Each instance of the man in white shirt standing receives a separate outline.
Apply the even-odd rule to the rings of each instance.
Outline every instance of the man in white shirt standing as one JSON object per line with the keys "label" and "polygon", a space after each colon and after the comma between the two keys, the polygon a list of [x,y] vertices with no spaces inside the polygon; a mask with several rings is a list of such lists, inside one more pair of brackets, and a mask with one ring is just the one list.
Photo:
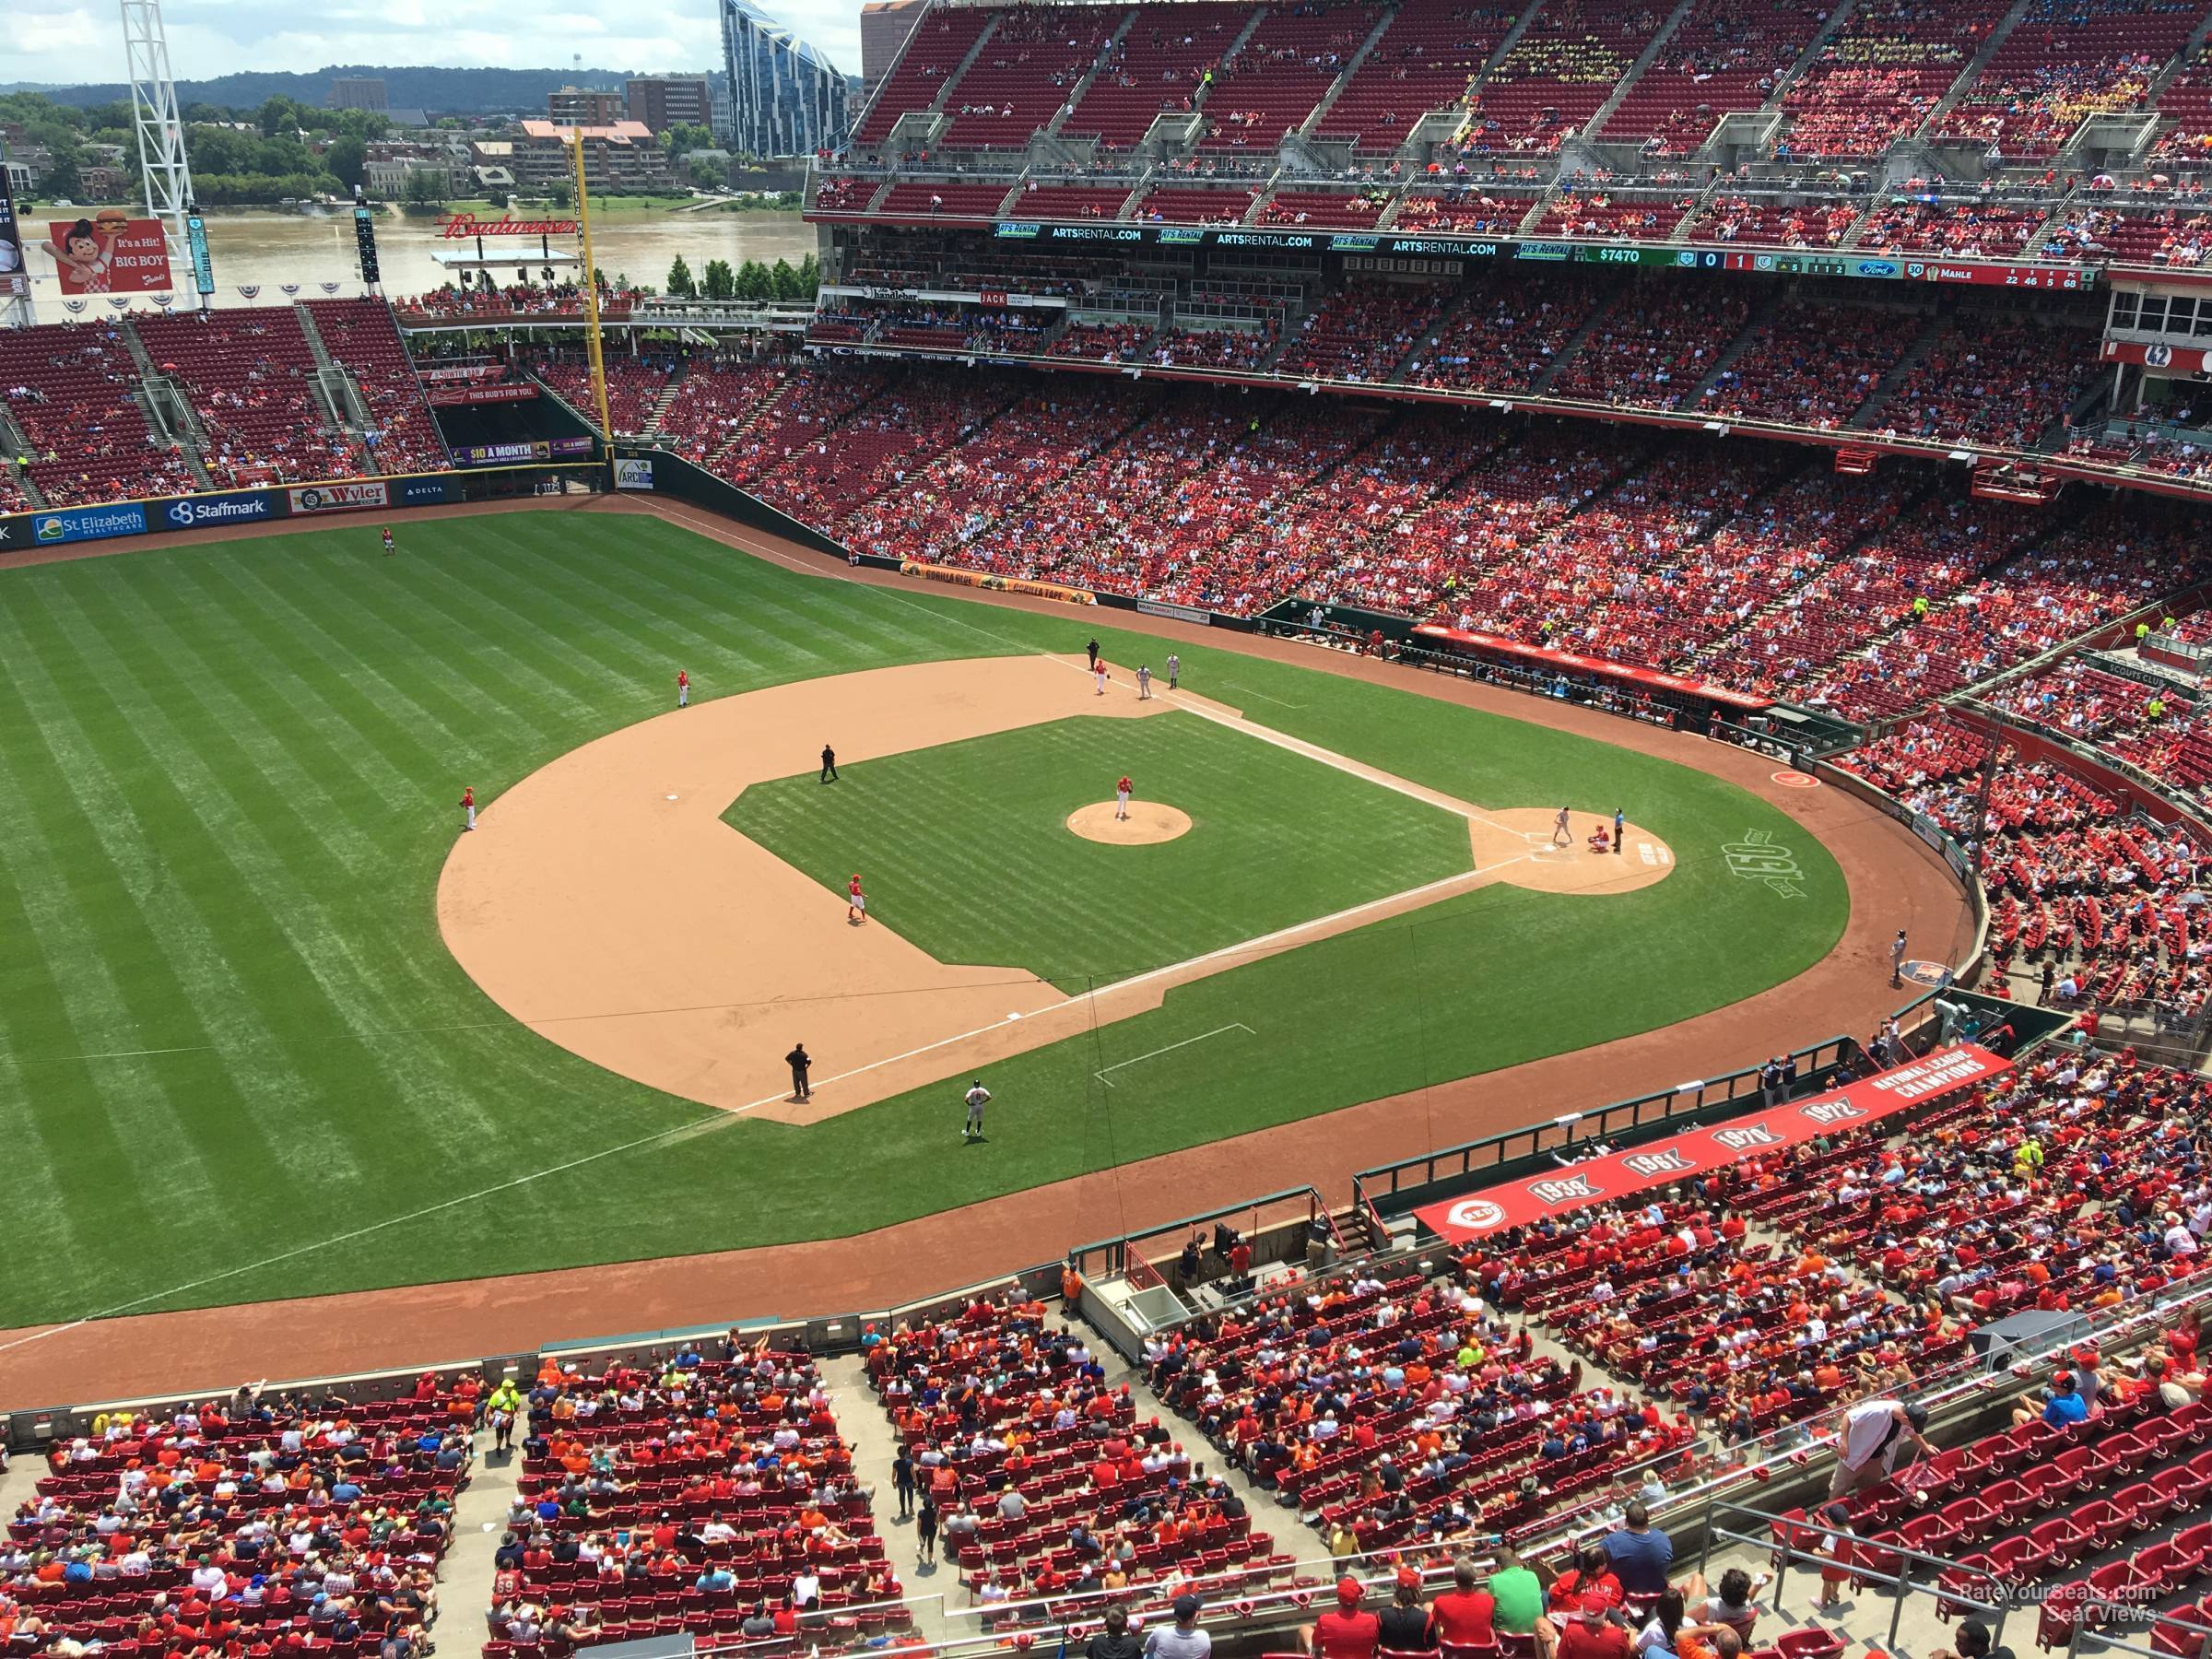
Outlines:
{"label": "man in white shirt standing", "polygon": [[1875,1399],[1860,1403],[1848,1411],[1840,1438],[1837,1466],[1831,1481],[1830,1498],[1839,1498],[1887,1477],[1894,1469],[1898,1451],[1909,1441],[1925,1456],[1934,1456],[1936,1449],[1924,1437],[1928,1415],[1924,1406],[1904,1404],[1893,1399]]}

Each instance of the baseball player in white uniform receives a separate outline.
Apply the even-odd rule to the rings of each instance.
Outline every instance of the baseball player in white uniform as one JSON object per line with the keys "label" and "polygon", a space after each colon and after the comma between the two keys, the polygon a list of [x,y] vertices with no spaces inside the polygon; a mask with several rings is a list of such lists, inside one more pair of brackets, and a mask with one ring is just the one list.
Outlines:
{"label": "baseball player in white uniform", "polygon": [[992,1097],[980,1079],[975,1079],[964,1096],[966,1107],[966,1118],[961,1136],[964,1143],[983,1138],[983,1110]]}

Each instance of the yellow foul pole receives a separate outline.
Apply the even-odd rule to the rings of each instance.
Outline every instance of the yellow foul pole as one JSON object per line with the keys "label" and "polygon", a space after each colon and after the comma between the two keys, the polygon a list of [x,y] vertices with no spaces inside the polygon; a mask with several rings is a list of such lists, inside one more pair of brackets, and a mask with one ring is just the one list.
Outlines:
{"label": "yellow foul pole", "polygon": [[594,400],[599,429],[606,442],[606,452],[611,475],[614,461],[613,434],[604,365],[600,312],[596,288],[596,267],[592,245],[582,129],[581,125],[570,128],[571,162],[578,213],[583,267],[582,286],[585,308],[585,334]]}

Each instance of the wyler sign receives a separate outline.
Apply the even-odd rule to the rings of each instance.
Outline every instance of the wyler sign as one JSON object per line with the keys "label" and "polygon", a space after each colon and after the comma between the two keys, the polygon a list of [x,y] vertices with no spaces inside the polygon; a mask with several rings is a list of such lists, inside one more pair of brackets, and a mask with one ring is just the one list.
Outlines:
{"label": "wyler sign", "polygon": [[289,512],[300,514],[369,510],[388,505],[389,490],[386,482],[380,479],[345,482],[289,488],[288,494]]}

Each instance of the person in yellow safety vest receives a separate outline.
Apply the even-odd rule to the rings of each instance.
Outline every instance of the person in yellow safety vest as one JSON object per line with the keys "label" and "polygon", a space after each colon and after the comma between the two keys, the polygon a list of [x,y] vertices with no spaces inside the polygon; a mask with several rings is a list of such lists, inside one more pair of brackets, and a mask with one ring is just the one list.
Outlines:
{"label": "person in yellow safety vest", "polygon": [[2148,719],[2155,722],[2162,718],[2165,709],[2165,704],[2162,697],[2154,697],[2146,704],[2146,714]]}
{"label": "person in yellow safety vest", "polygon": [[1912,608],[1913,617],[1916,620],[1924,618],[1927,615],[1929,607],[1928,599],[1924,595],[1915,597]]}
{"label": "person in yellow safety vest", "polygon": [[487,1420],[494,1431],[496,1451],[511,1451],[515,1422],[524,1408],[523,1397],[512,1378],[502,1379],[484,1403]]}
{"label": "person in yellow safety vest", "polygon": [[2136,638],[2139,644],[2149,636],[2151,630],[2147,622],[2138,622],[2136,629]]}

